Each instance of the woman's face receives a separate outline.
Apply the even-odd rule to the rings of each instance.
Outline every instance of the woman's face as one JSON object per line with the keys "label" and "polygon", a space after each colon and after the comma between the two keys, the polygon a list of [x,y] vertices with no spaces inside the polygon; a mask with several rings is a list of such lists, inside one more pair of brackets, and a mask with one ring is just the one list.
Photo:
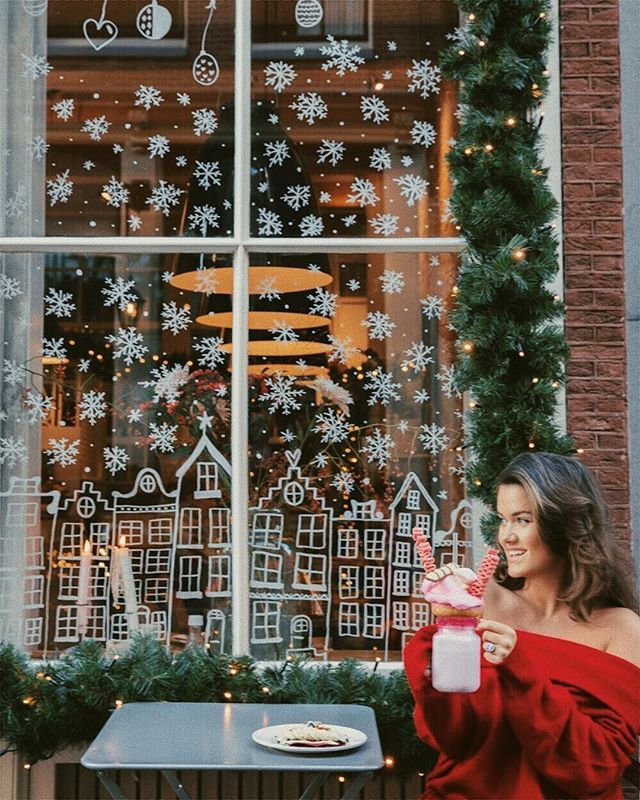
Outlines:
{"label": "woman's face", "polygon": [[556,573],[561,567],[561,560],[549,550],[541,538],[532,500],[522,486],[514,484],[499,485],[497,496],[497,511],[500,518],[498,542],[506,557],[509,577],[522,578],[545,574]]}

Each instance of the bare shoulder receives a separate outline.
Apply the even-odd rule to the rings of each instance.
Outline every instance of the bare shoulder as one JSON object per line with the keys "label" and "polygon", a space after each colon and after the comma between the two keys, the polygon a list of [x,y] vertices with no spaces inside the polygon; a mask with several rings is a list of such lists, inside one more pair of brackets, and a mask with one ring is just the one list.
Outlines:
{"label": "bare shoulder", "polygon": [[630,609],[618,607],[598,610],[594,615],[599,626],[605,626],[610,633],[605,651],[629,661],[640,667],[640,617]]}
{"label": "bare shoulder", "polygon": [[494,580],[491,580],[487,586],[484,596],[483,613],[483,617],[511,624],[514,613],[520,602],[518,596],[512,591],[502,586]]}

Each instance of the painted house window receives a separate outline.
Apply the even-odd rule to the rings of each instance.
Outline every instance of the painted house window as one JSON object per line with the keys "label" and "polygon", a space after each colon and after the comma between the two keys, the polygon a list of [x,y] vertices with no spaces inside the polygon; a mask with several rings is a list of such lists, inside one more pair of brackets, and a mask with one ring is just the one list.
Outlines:
{"label": "painted house window", "polygon": [[217,498],[221,496],[218,486],[218,465],[213,462],[198,462],[197,467],[197,489],[194,495],[197,498]]}

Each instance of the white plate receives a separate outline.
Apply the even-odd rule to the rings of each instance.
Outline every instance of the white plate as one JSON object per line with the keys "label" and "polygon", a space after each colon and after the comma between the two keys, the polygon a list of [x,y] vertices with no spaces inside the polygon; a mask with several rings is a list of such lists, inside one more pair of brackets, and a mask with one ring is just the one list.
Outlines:
{"label": "white plate", "polygon": [[330,725],[331,730],[335,732],[337,738],[346,739],[346,743],[342,745],[315,748],[294,746],[279,742],[278,737],[286,734],[287,730],[296,725],[305,723],[289,723],[269,726],[257,730],[252,733],[252,739],[258,744],[282,751],[307,755],[323,754],[351,750],[359,747],[367,741],[367,735],[359,730],[337,725]]}

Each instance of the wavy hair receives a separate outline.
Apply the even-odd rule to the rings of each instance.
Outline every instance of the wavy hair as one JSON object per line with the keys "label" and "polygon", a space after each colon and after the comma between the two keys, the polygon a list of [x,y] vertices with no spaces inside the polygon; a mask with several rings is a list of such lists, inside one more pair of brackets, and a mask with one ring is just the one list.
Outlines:
{"label": "wavy hair", "polygon": [[[596,478],[578,459],[549,453],[524,453],[515,457],[498,476],[497,485],[519,485],[526,491],[533,503],[540,536],[550,552],[564,560],[565,564],[564,580],[558,599],[569,604],[572,618],[586,622],[594,610],[610,607],[625,607],[637,611],[633,566],[629,554],[613,539],[609,525],[606,505]],[[506,564],[501,564],[496,577],[499,583],[510,589],[520,589],[525,579],[513,579],[507,575]]]}

